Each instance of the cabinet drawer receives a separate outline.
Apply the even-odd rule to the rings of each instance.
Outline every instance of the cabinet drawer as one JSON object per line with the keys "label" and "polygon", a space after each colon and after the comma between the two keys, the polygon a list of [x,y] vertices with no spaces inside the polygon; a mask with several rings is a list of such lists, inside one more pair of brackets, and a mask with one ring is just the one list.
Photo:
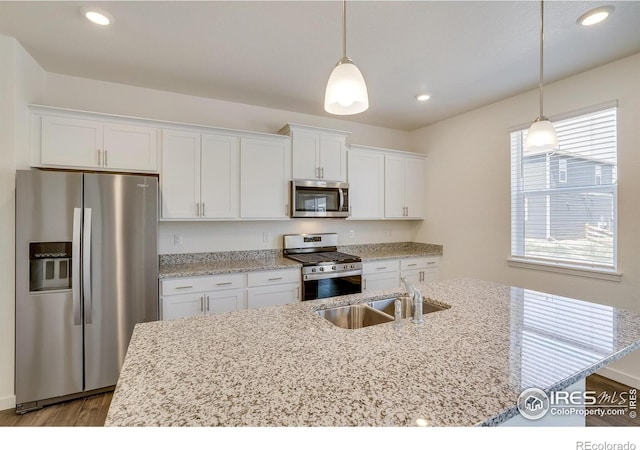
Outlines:
{"label": "cabinet drawer", "polygon": [[248,287],[264,286],[287,283],[299,283],[301,279],[300,269],[288,269],[286,270],[270,271],[252,272],[248,274]]}
{"label": "cabinet drawer", "polygon": [[377,261],[364,262],[362,265],[362,271],[363,275],[379,273],[393,272],[399,270],[399,260],[381,260]]}
{"label": "cabinet drawer", "polygon": [[400,262],[401,266],[401,270],[407,270],[422,269],[438,267],[439,263],[439,257],[426,257],[414,258],[402,259]]}
{"label": "cabinet drawer", "polygon": [[229,274],[231,275],[209,276],[163,280],[161,284],[162,295],[184,294],[183,293],[211,291],[226,289],[233,289],[244,288],[244,275],[240,274]]}

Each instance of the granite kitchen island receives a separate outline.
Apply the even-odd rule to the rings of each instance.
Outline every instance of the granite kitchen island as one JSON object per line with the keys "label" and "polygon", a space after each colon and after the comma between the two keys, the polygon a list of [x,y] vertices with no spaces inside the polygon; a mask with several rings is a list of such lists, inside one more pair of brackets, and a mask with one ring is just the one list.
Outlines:
{"label": "granite kitchen island", "polygon": [[404,294],[404,290],[370,293],[194,318],[139,324],[135,328],[105,424],[109,426],[411,426],[417,423],[432,426],[497,425],[518,414],[516,400],[524,388],[537,387],[547,392],[564,389],[606,365],[640,347],[640,313],[472,279],[417,285],[424,297],[451,308],[425,315],[422,327],[405,318],[400,329],[391,322],[359,329],[341,329],[318,315],[315,310]]}

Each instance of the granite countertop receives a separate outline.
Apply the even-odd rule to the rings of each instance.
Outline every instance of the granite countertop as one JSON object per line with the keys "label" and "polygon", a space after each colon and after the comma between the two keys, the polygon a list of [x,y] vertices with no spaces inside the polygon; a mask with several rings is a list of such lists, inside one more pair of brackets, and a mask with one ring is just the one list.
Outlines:
{"label": "granite countertop", "polygon": [[217,260],[185,263],[181,264],[160,265],[159,274],[160,279],[200,276],[217,275],[244,272],[272,270],[299,268],[303,265],[292,260],[282,257],[275,257],[273,258],[243,259],[237,260]]}
{"label": "granite countertop", "polygon": [[[600,305],[472,279],[462,279],[417,285],[424,297],[451,307],[425,316],[423,327],[405,318],[399,331],[392,322],[354,330],[340,329],[319,316],[313,310],[397,295],[403,291],[382,291],[216,315],[136,325],[105,423],[110,426],[412,426],[421,418],[430,426],[496,425],[517,414],[516,400],[523,388],[536,387],[549,391],[563,389],[640,346],[640,314]],[[578,315],[579,325],[561,326]],[[596,326],[606,332],[594,339]]]}
{"label": "granite countertop", "polygon": [[443,247],[440,245],[407,242],[401,243],[342,246],[338,249],[346,253],[354,254],[360,257],[363,262],[370,261],[392,259],[396,259],[412,257],[439,256],[443,255]]}
{"label": "granite countertop", "polygon": [[[239,251],[181,254],[168,254],[160,256],[159,279],[199,276],[218,275],[233,273],[284,269],[302,267],[300,263],[283,257],[283,250],[249,250]],[[338,246],[339,251],[360,256],[363,261],[442,255],[442,246],[438,245],[409,242],[395,243],[369,244],[346,246]]]}

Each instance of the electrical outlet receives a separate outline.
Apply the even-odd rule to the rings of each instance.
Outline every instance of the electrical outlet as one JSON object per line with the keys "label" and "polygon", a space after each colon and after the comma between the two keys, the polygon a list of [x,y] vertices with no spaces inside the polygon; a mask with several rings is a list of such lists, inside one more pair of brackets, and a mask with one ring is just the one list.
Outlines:
{"label": "electrical outlet", "polygon": [[180,234],[175,234],[173,235],[174,241],[174,246],[181,246],[182,244],[182,235]]}
{"label": "electrical outlet", "polygon": [[355,237],[355,232],[352,228],[350,231],[349,229],[349,238],[352,239]]}

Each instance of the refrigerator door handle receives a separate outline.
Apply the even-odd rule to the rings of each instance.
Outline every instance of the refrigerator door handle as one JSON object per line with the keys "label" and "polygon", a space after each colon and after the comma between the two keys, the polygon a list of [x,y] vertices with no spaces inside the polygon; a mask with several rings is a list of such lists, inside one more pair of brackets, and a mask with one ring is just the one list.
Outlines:
{"label": "refrigerator door handle", "polygon": [[92,324],[92,295],[91,272],[91,212],[91,208],[84,208],[84,221],[83,244],[83,290],[85,305],[84,304],[85,318],[85,324]]}
{"label": "refrigerator door handle", "polygon": [[81,237],[81,220],[82,208],[74,208],[73,215],[72,255],[72,297],[73,311],[74,325],[81,325],[81,300],[80,273]]}

